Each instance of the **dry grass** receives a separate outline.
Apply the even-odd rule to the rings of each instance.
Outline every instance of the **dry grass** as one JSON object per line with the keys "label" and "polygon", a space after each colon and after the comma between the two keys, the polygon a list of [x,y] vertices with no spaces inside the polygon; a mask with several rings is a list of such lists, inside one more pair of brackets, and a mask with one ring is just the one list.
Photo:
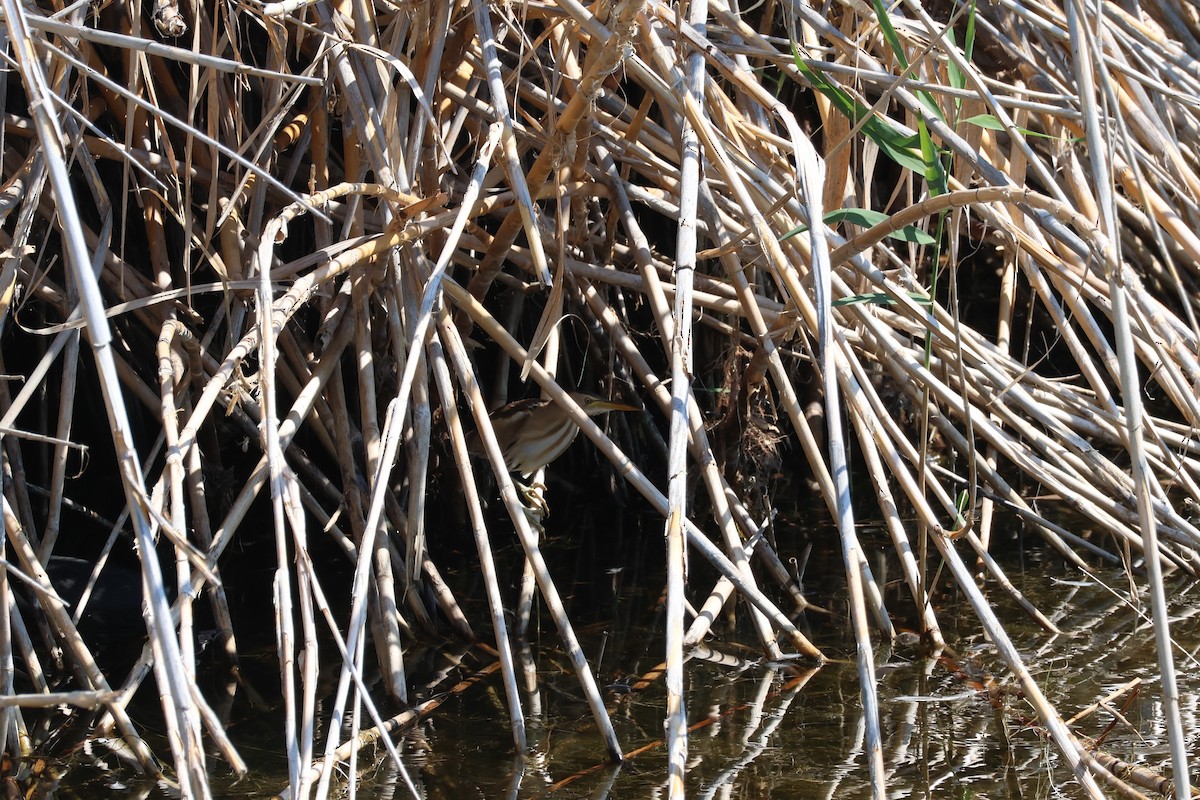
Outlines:
{"label": "dry grass", "polygon": [[[680,707],[683,659],[733,592],[751,601],[763,654],[821,656],[755,582],[780,583],[797,611],[805,604],[755,522],[764,477],[780,467],[779,440],[798,448],[840,529],[867,708],[873,708],[870,638],[894,632],[854,533],[853,514],[883,517],[914,605],[934,646],[942,640],[925,588],[944,562],[1089,794],[1099,792],[1078,747],[1023,667],[973,575],[978,562],[992,591],[1015,591],[989,556],[999,509],[1037,532],[1067,559],[1125,561],[1133,583],[1150,585],[1176,770],[1183,769],[1181,727],[1162,600],[1163,572],[1200,570],[1200,531],[1190,518],[1200,499],[1200,334],[1195,317],[1200,276],[1200,15],[1186,0],[1151,0],[1136,14],[1115,3],[898,3],[880,16],[866,3],[830,3],[820,9],[770,0],[742,14],[719,2],[693,4],[694,27],[676,9],[633,2],[488,4],[288,2],[184,9],[159,1],[146,19],[129,19],[129,6],[4,7],[10,54],[0,197],[0,311],[7,368],[22,380],[2,384],[7,569],[0,565],[0,641],[24,660],[34,694],[49,691],[36,646],[13,634],[12,566],[46,589],[46,563],[72,517],[73,419],[100,380],[131,517],[110,524],[135,530],[150,602],[151,644],[123,687],[110,687],[63,607],[41,603],[82,683],[71,703],[103,709],[99,730],[117,726],[147,769],[158,769],[123,710],[130,692],[155,668],[184,793],[206,794],[202,729],[240,763],[195,685],[191,603],[212,603],[230,661],[238,651],[219,577],[231,541],[268,535],[246,517],[256,496],[270,496],[277,567],[275,593],[293,797],[327,791],[338,740],[314,735],[316,672],[323,612],[348,659],[333,708],[335,734],[365,659],[376,659],[392,699],[407,700],[402,644],[431,626],[430,596],[465,638],[475,625],[495,630],[517,748],[525,738],[504,607],[518,606],[522,626],[536,583],[567,647],[611,755],[622,752],[510,479],[497,478],[531,566],[521,600],[500,594],[462,424],[469,415],[488,441],[487,412],[521,376],[561,402],[577,381],[646,404],[642,436],[667,436],[670,469],[647,448],[625,455],[590,421],[583,431],[665,518],[670,561],[667,664],[673,765],[687,752]],[[491,621],[466,619],[425,552],[428,482],[457,469],[490,593]],[[329,617],[307,546],[327,536],[356,564],[351,620]],[[684,586],[684,541],[725,575],[716,587]],[[169,609],[152,536],[175,547],[178,598]],[[683,463],[706,493],[711,519],[688,519]],[[261,461],[226,468],[220,450],[239,438]],[[875,490],[850,497],[845,465],[848,451]],[[1,711],[0,740],[15,743],[20,718],[11,704]],[[866,758],[883,792],[878,730],[870,731]],[[590,332],[591,350],[562,335],[564,318]],[[431,462],[432,439],[447,439],[453,462]],[[1063,509],[1091,524],[1088,533],[1062,527]],[[704,611],[685,627],[683,592]],[[11,668],[0,664],[7,695],[15,694]]]}

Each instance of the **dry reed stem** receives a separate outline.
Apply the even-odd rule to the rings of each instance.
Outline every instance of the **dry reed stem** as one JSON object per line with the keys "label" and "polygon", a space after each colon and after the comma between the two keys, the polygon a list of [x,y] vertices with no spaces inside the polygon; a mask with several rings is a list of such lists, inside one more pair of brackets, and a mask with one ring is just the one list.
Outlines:
{"label": "dry reed stem", "polygon": [[[254,498],[270,485],[275,529],[282,673],[289,688],[292,791],[313,778],[319,570],[308,561],[314,523],[360,568],[341,699],[367,667],[362,645],[369,624],[388,695],[407,698],[406,639],[436,627],[415,582],[425,582],[459,636],[473,629],[438,572],[430,527],[441,501],[433,482],[457,469],[481,565],[491,562],[480,487],[460,445],[452,468],[437,461],[438,441],[462,442],[450,381],[477,386],[484,359],[495,355],[493,404],[511,390],[509,359],[556,398],[587,356],[554,337],[567,314],[602,334],[610,381],[628,372],[664,427],[673,406],[674,479],[699,474],[713,514],[706,521],[664,510],[664,521],[723,572],[699,615],[685,631],[672,604],[673,677],[731,596],[752,597],[757,644],[778,658],[780,632],[811,658],[821,654],[759,589],[758,562],[798,609],[806,603],[760,533],[761,479],[775,469],[737,452],[766,410],[790,436],[835,518],[880,516],[912,602],[908,614],[941,641],[929,584],[940,552],[965,593],[976,590],[963,558],[1022,603],[991,553],[1009,520],[1021,519],[1073,564],[1125,550],[1155,568],[1200,573],[1200,531],[1188,514],[1200,500],[1197,292],[1200,270],[1200,69],[1195,8],[1168,0],[1138,10],[1095,2],[1082,30],[1068,5],[997,0],[950,12],[907,0],[889,10],[900,54],[863,4],[768,4],[754,21],[716,0],[694,21],[661,4],[586,7],[572,0],[533,6],[270,3],[234,26],[214,8],[183,9],[163,0],[151,20],[114,32],[26,7],[21,47],[49,67],[45,107],[6,106],[0,190],[0,324],[11,339],[36,342],[41,356],[20,361],[26,384],[0,408],[6,458],[6,529],[23,530],[40,566],[72,541],[70,462],[89,373],[82,372],[77,286],[38,238],[63,203],[84,208],[72,268],[93,264],[116,338],[113,379],[145,412],[138,444],[164,440],[165,456],[147,461],[149,496],[136,502],[177,549],[173,614],[181,677],[194,675],[190,601],[207,590],[231,662],[238,658],[233,619],[218,580],[232,541],[252,535]],[[53,441],[45,507],[35,503],[15,427],[48,385],[60,393],[40,435]],[[915,136],[922,123],[947,170],[945,192],[931,193],[924,171],[891,162],[870,140],[881,127]],[[523,599],[505,598],[488,567],[488,600],[518,749],[524,741],[515,661],[502,618],[505,604],[533,608],[533,572]],[[893,622],[847,526],[840,531],[864,649],[868,613],[886,638]],[[204,468],[224,430],[247,436],[251,452],[227,501]],[[663,502],[649,454],[622,453],[588,421],[587,436],[656,506]],[[863,456],[874,495],[854,496],[838,485],[841,415]],[[686,383],[726,388],[740,415],[732,454],[713,398],[687,389]],[[48,194],[42,155],[64,147],[76,192]],[[813,220],[819,208],[864,205],[890,215],[874,225]],[[446,300],[462,311],[460,332],[492,350],[469,352],[435,324]],[[10,603],[4,620],[36,686],[39,645],[19,635],[20,614]],[[850,120],[813,82],[838,87],[869,112]],[[110,709],[124,730],[123,705],[152,662],[150,648]],[[807,382],[824,380],[825,425],[810,416]],[[1089,532],[1029,496],[1034,486],[1092,526]],[[940,251],[890,237],[945,230]],[[661,377],[682,335],[698,352]],[[89,663],[88,645],[64,628],[77,666]],[[176,768],[200,784],[202,767],[180,754]],[[682,546],[672,551],[674,597],[681,593]],[[62,119],[63,138],[47,137],[42,111]],[[972,58],[962,48],[967,13],[977,28]],[[1001,637],[982,597],[971,596],[991,635]],[[326,746],[322,787],[334,765],[336,725]],[[505,502],[519,528],[517,497],[501,475]],[[1124,465],[1141,432],[1141,474]],[[197,710],[218,742],[224,737],[198,696]],[[588,695],[602,731],[608,722],[594,686]],[[542,596],[555,596],[554,576],[539,567]],[[995,288],[996,299],[971,295],[974,278]],[[1139,392],[1155,402],[1128,426]],[[588,663],[574,646],[575,666],[587,688]],[[1072,763],[1080,763],[1067,736],[1054,735]],[[487,429],[482,397],[467,410]],[[679,225],[696,234],[695,246],[675,240]],[[502,309],[499,285],[522,296]]]}

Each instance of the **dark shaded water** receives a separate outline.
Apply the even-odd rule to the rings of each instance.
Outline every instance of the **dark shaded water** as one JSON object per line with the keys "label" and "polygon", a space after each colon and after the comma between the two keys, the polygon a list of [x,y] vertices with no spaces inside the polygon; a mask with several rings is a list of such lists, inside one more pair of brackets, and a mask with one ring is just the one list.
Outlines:
{"label": "dark shaded water", "polygon": [[[660,681],[639,692],[628,690],[635,677],[652,669],[661,658],[659,536],[633,533],[617,548],[622,531],[609,527],[605,535],[555,536],[553,525],[545,548],[601,685],[607,687],[618,735],[625,751],[647,748],[618,768],[604,764],[604,749],[552,627],[535,630],[527,652],[537,672],[537,690],[526,697],[531,749],[524,759],[514,758],[498,673],[449,699],[402,742],[407,771],[426,798],[581,797],[642,798],[664,795],[665,755],[661,746],[664,697]],[[724,619],[711,645],[729,657],[747,659],[738,668],[692,659],[687,668],[690,733],[688,796],[707,798],[869,798],[862,715],[836,552],[816,550],[807,573],[806,591],[831,614],[810,613],[802,620],[813,640],[836,661],[813,671],[803,661],[789,667],[762,665],[742,643],[753,640],[742,620]],[[1053,746],[1038,734],[1028,705],[1012,691],[980,692],[981,680],[1012,686],[962,598],[949,588],[938,598],[939,614],[957,657],[933,656],[912,642],[877,651],[890,797],[953,798],[1044,798],[1081,796]],[[989,586],[996,608],[1043,690],[1066,716],[1079,712],[1135,678],[1142,685],[1074,725],[1076,732],[1102,739],[1105,752],[1159,771],[1169,762],[1161,721],[1151,628],[1120,596],[1129,588],[1117,569],[1099,570],[1093,577],[1070,571],[1053,555],[1036,550],[1006,555],[1005,565],[1017,586],[1068,635],[1053,637],[1031,622],[1012,602]],[[217,797],[269,797],[286,785],[278,703],[268,699],[254,708],[243,689],[233,689],[229,730],[254,773],[236,784],[220,777],[220,762],[211,761]],[[1195,586],[1173,583],[1174,627],[1184,711],[1194,752],[1200,752],[1196,718],[1200,672],[1194,657],[1200,642]],[[141,785],[111,758],[77,758],[47,797],[169,796],[164,786]],[[491,660],[481,652],[430,652],[412,654],[413,684],[432,676],[420,699],[436,695]],[[408,796],[382,749],[359,757],[361,797]],[[250,686],[277,686],[273,652],[269,646],[243,663]],[[464,564],[447,575],[466,597],[478,597],[473,561],[466,553],[447,562]],[[780,552],[799,552],[808,540],[832,540],[828,532],[781,529]],[[505,575],[518,576],[519,553],[510,543],[502,554]],[[693,587],[711,584],[703,566],[693,563]],[[907,611],[900,594],[889,592],[890,602],[901,617]],[[149,709],[139,718],[150,728],[156,724]]]}
{"label": "dark shaded water", "polygon": [[[1080,796],[1055,750],[1036,731],[1028,705],[1005,691],[998,707],[978,688],[991,675],[1004,687],[1012,685],[969,614],[954,618],[955,601],[950,597],[941,611],[959,658],[932,657],[914,644],[877,652],[890,797],[972,798]],[[854,664],[839,661],[808,673],[756,665],[737,670],[693,659],[688,670],[689,723],[704,723],[690,735],[689,797],[794,798],[870,797],[863,751],[864,732]],[[1136,694],[1113,699],[1127,722],[1104,734],[1116,716],[1106,709],[1092,714],[1075,725],[1076,732],[1103,739],[1103,749],[1127,761],[1160,770],[1168,760],[1161,724],[1151,629],[1102,582],[1121,592],[1126,586],[1117,572],[1088,577],[1067,572],[1056,560],[1033,553],[1025,568],[1010,558],[1014,579],[1038,606],[1072,636],[1051,637],[1003,600],[998,609],[1044,692],[1069,716],[1137,677],[1143,681]],[[638,755],[619,769],[604,767],[580,774],[602,762],[602,751],[572,677],[551,651],[540,655],[544,716],[531,732],[537,747],[525,763],[516,763],[504,752],[508,731],[491,695],[466,697],[424,731],[426,748],[412,773],[429,798],[521,796],[645,798],[664,794],[664,753],[660,746]],[[627,751],[661,740],[664,699],[660,683],[620,699],[614,718]],[[1193,656],[1200,639],[1193,587],[1180,584],[1174,598],[1176,641]],[[812,628],[816,642],[835,658],[853,658],[836,594],[827,599],[836,616]],[[608,678],[648,668],[661,650],[658,637],[648,636],[646,655],[618,664],[605,664]],[[1180,652],[1181,687],[1195,687],[1200,680],[1196,661]],[[1185,713],[1194,724],[1197,698],[1193,692],[1184,698]],[[1199,733],[1192,723],[1189,732],[1195,744]]]}

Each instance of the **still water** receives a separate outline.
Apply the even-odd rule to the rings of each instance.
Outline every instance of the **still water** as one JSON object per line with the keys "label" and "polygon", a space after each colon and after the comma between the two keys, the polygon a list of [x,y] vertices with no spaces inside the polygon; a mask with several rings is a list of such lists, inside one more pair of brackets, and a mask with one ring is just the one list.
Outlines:
{"label": "still water", "polygon": [[[836,661],[809,671],[802,663],[786,669],[758,663],[754,653],[729,643],[722,652],[747,660],[734,668],[693,658],[687,670],[690,733],[688,796],[707,798],[834,798],[871,796],[863,749],[864,729],[844,602],[831,579],[807,584],[832,614],[814,617],[810,635]],[[952,798],[1025,798],[1082,797],[1053,747],[1043,737],[962,599],[947,591],[939,606],[947,638],[958,655],[930,654],[915,641],[877,650],[889,797]],[[411,773],[429,798],[489,797],[642,798],[665,795],[662,726],[664,698],[660,682],[643,691],[612,695],[617,732],[627,751],[650,745],[618,769],[601,766],[603,751],[565,661],[548,648],[538,656],[542,714],[531,729],[534,751],[522,764],[506,754],[507,732],[494,683],[489,691],[466,696],[422,731],[422,751]],[[997,610],[1042,688],[1066,717],[1076,714],[1137,679],[1141,683],[1074,724],[1076,733],[1102,739],[1103,750],[1124,760],[1160,771],[1169,760],[1160,720],[1152,631],[1139,612],[1117,596],[1129,588],[1119,572],[1071,573],[1054,555],[1037,551],[1007,558],[1011,579],[1065,633],[1054,637],[1027,619],[1015,604],[998,595]],[[601,680],[619,687],[656,664],[662,641],[651,625],[616,638],[620,614],[591,641],[591,652],[617,653],[602,663]],[[1189,736],[1197,743],[1195,688],[1200,681],[1195,652],[1200,640],[1194,587],[1182,582],[1173,587],[1174,633]],[[995,682],[993,692],[981,691],[982,684]]]}
{"label": "still water", "polygon": [[[482,649],[433,649],[410,653],[411,680],[419,699],[446,699],[401,742],[407,772],[425,798],[647,798],[665,795],[662,680],[637,688],[637,678],[654,670],[662,654],[660,538],[617,527],[583,537],[550,530],[545,551],[610,707],[620,742],[630,756],[620,768],[605,764],[604,749],[548,617],[532,631],[524,652],[528,673],[525,698],[531,748],[522,760],[514,757],[498,672],[455,694],[448,689],[493,661]],[[869,798],[864,732],[840,566],[831,531],[780,527],[780,551],[796,553],[815,543],[805,576],[805,594],[828,613],[806,612],[797,621],[833,661],[817,670],[808,662],[771,666],[760,661],[743,618],[722,619],[710,644],[724,663],[693,658],[686,672],[690,733],[687,778],[689,798]],[[889,798],[1082,798],[1053,746],[1042,735],[960,594],[941,585],[933,596],[952,653],[929,653],[913,636],[876,650]],[[987,587],[996,609],[1043,690],[1066,717],[1086,712],[1072,727],[1076,733],[1100,739],[1102,751],[1159,772],[1168,764],[1148,608],[1129,604],[1129,584],[1117,567],[1096,565],[1092,575],[1074,571],[1044,549],[1011,547],[1001,557],[1012,581],[1064,634],[1049,635],[993,586]],[[254,772],[237,783],[220,775],[220,761],[210,760],[216,797],[270,797],[286,785],[279,704],[264,687],[278,686],[271,647],[243,659],[246,684],[262,690],[256,698],[238,686],[230,688],[228,730]],[[1200,669],[1195,658],[1200,639],[1195,586],[1181,580],[1170,584],[1184,718],[1193,752],[1200,752],[1196,722]],[[171,796],[168,787],[141,783],[106,759],[78,758],[65,765],[61,780],[42,787],[53,797]],[[359,797],[408,797],[384,751],[371,750],[359,756]],[[478,576],[467,550],[441,553],[448,579],[466,600],[473,619],[484,619]],[[513,592],[520,572],[519,550],[511,544],[501,546],[500,564]],[[905,600],[896,581],[887,584],[888,603],[903,626]],[[713,578],[693,560],[691,582],[698,596]],[[866,528],[863,541],[883,546],[883,536]],[[337,665],[328,665],[330,693]]]}

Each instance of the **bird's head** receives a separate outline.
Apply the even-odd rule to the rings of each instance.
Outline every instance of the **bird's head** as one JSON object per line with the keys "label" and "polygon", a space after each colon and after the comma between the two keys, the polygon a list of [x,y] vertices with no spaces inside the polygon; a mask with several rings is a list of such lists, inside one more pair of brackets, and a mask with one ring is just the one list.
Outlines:
{"label": "bird's head", "polygon": [[580,392],[571,392],[572,398],[588,416],[595,416],[612,411],[637,411],[639,407],[607,400],[591,394]]}

